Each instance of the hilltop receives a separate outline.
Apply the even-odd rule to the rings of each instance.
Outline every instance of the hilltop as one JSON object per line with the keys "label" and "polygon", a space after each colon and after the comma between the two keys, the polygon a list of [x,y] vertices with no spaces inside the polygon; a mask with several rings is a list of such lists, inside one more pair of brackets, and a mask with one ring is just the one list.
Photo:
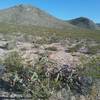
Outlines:
{"label": "hilltop", "polygon": [[80,17],[78,18],[77,18],[70,20],[69,21],[70,24],[77,26],[81,28],[91,29],[94,30],[98,29],[98,27],[95,22],[89,19],[89,18],[84,17]]}
{"label": "hilltop", "polygon": [[32,25],[45,27],[52,28],[74,28],[74,26],[68,23],[56,18],[44,11],[39,9],[39,8],[34,7],[30,5],[26,5],[20,4],[22,5],[16,5],[18,6],[11,7],[7,9],[1,10],[0,13],[0,22],[13,24],[22,25]]}
{"label": "hilltop", "polygon": [[90,19],[85,17],[81,17],[69,20],[69,21],[62,20],[57,18],[50,14],[36,7],[34,7],[31,5],[25,5],[21,4],[19,5],[18,5],[8,8],[1,10],[0,11],[0,23],[12,24],[21,25],[27,26],[32,25],[42,27],[52,28],[63,29],[68,29],[66,30],[75,29],[80,29],[78,28],[89,29],[96,30],[98,29],[98,25],[93,21]]}

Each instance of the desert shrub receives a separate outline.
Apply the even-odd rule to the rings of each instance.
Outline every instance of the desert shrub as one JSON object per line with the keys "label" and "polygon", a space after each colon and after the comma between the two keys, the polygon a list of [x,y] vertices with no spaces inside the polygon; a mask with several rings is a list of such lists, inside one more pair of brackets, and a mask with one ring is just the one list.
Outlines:
{"label": "desert shrub", "polygon": [[49,47],[44,50],[56,51],[57,51],[57,48],[53,46],[51,47]]}
{"label": "desert shrub", "polygon": [[77,52],[82,46],[82,44],[78,44],[72,47],[68,48],[69,50],[67,51],[72,52]]}
{"label": "desert shrub", "polygon": [[81,72],[86,76],[90,76],[94,78],[100,78],[100,57],[98,56],[99,57],[94,57],[90,58],[88,62],[87,63],[82,66],[84,66],[84,70]]}
{"label": "desert shrub", "polygon": [[47,43],[47,42],[46,38],[42,37],[42,39],[39,39],[34,42],[37,44],[42,44]]}
{"label": "desert shrub", "polygon": [[89,51],[89,54],[95,54],[99,52],[100,52],[100,46],[98,45],[96,46],[94,46],[88,47]]}
{"label": "desert shrub", "polygon": [[[99,52],[100,52],[100,46],[99,45],[95,46],[91,46],[87,45],[85,47],[87,50],[87,52],[85,53],[90,54],[95,54]],[[69,52],[77,52],[82,46],[82,44],[78,44],[74,46],[69,48],[68,47]]]}
{"label": "desert shrub", "polygon": [[23,66],[22,63],[22,59],[20,55],[19,56],[18,52],[14,51],[10,53],[9,53],[7,57],[5,59],[4,63],[8,71],[13,72],[21,70]]}
{"label": "desert shrub", "polygon": [[4,63],[3,59],[0,58],[0,64],[3,64]]}
{"label": "desert shrub", "polygon": [[[83,67],[80,71],[80,75],[86,77],[91,77],[93,81],[93,83],[91,87],[91,91],[89,91],[89,92],[92,97],[96,97],[92,100],[96,100],[95,99],[97,96],[99,91],[98,90],[98,85],[99,87],[98,83],[100,80],[100,56],[94,56],[90,58],[87,58],[87,61],[83,63],[82,67],[83,65]],[[88,88],[88,87],[87,86],[87,88]]]}
{"label": "desert shrub", "polygon": [[54,43],[59,41],[60,40],[58,36],[54,33],[50,34],[52,33],[48,33],[51,35],[48,35],[48,43]]}
{"label": "desert shrub", "polygon": [[[67,65],[63,65],[59,67],[53,62],[48,59],[46,54],[41,54],[41,56],[40,58],[34,66],[30,67],[23,67],[22,62],[21,64],[21,59],[20,55],[16,52],[12,52],[5,60],[5,64],[9,74],[10,73],[12,74],[9,76],[8,77],[10,81],[12,92],[21,92],[21,94],[26,95],[31,95],[32,99],[35,100],[39,100],[37,99],[44,100],[48,100],[51,95],[57,91],[61,90],[63,88],[68,89],[69,87],[72,91],[74,90],[82,94],[83,92],[83,88],[84,86],[80,86],[84,83],[82,83],[85,79],[87,82],[87,78],[83,78],[83,80],[79,80],[79,75],[78,70],[79,69],[75,70],[69,66]],[[86,86],[87,84],[84,85]]]}
{"label": "desert shrub", "polygon": [[31,68],[27,66],[28,67],[23,67],[22,60],[21,56],[17,53],[19,52],[13,51],[15,52],[11,52],[5,59],[4,63],[6,67],[7,73],[10,73],[8,77],[7,75],[8,79],[8,83],[9,82],[11,86],[10,86],[11,88],[7,91],[11,91],[16,93],[18,92],[24,95],[30,94],[33,99],[34,100],[40,99],[47,100],[48,100],[49,96],[50,96],[50,92],[48,87],[47,86],[47,79],[45,74],[45,70],[42,68],[45,66],[43,66],[45,62],[43,62],[42,58],[41,61],[37,62],[39,64],[35,65],[35,68]]}

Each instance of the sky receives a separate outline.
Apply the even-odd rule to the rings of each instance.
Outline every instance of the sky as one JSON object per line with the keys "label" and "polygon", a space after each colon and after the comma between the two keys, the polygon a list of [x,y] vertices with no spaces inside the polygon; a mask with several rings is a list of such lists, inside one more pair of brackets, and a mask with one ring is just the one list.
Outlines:
{"label": "sky", "polygon": [[67,20],[79,17],[85,17],[89,18],[97,23],[100,23],[100,0],[0,0],[0,9],[8,8],[16,5],[23,4],[30,4],[43,10],[44,10],[54,16],[58,18],[63,20]]}

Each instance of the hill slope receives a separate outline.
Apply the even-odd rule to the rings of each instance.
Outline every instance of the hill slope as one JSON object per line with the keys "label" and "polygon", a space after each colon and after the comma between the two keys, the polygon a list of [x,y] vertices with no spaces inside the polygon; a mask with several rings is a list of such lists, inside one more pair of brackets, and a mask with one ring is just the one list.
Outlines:
{"label": "hill slope", "polygon": [[100,28],[100,23],[95,24]]}
{"label": "hill slope", "polygon": [[32,25],[45,27],[52,28],[72,28],[76,27],[68,23],[58,19],[47,13],[39,9],[40,8],[33,7],[30,5],[17,5],[19,6],[15,6],[7,9],[1,10],[0,11],[0,22],[13,24],[26,25]]}
{"label": "hill slope", "polygon": [[78,17],[80,18],[77,18],[67,21],[71,24],[77,26],[81,28],[92,29],[97,29],[98,28],[96,24],[91,20],[87,18],[83,17]]}

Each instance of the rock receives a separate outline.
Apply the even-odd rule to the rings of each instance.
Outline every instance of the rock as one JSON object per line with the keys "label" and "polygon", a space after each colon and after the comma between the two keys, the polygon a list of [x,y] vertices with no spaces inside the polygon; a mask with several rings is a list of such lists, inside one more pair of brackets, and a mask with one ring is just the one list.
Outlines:
{"label": "rock", "polygon": [[[71,96],[72,96],[72,94],[70,90],[67,90],[63,88],[62,90],[58,91],[58,92],[53,94],[50,98],[49,100],[71,100]],[[76,99],[72,99],[73,100],[77,100]]]}
{"label": "rock", "polygon": [[39,58],[37,53],[36,55],[34,52],[34,50],[25,50],[27,51],[23,52],[22,57],[24,60],[23,64],[24,63],[26,65],[34,65],[36,62],[36,60],[37,62]]}
{"label": "rock", "polygon": [[67,48],[65,51],[66,53],[70,53],[70,49]]}
{"label": "rock", "polygon": [[10,91],[11,88],[10,83],[2,79],[0,79],[0,90],[9,91]]}
{"label": "rock", "polygon": [[64,51],[55,51],[57,52],[53,52],[49,55],[49,59],[53,60],[59,64],[64,65],[65,64],[66,66],[66,64],[72,67],[73,66],[74,67],[81,62],[79,60],[77,57],[74,57],[70,54],[72,53],[67,53]]}
{"label": "rock", "polygon": [[7,49],[8,45],[8,42],[4,41],[0,41],[0,48],[3,49]]}
{"label": "rock", "polygon": [[70,100],[72,95],[71,91],[69,90],[71,89],[65,90],[67,89],[62,89],[61,93],[63,98],[63,100]]}
{"label": "rock", "polygon": [[3,74],[4,74],[6,69],[4,68],[6,67],[0,64],[0,78],[1,78]]}
{"label": "rock", "polygon": [[75,96],[71,96],[71,100],[76,100]]}
{"label": "rock", "polygon": [[7,49],[10,50],[15,48],[16,46],[16,44],[14,40],[10,41],[8,43]]}
{"label": "rock", "polygon": [[90,89],[90,88],[92,85],[93,81],[91,77],[81,77],[79,80],[81,85],[80,86],[81,90],[81,94],[86,95],[89,93]]}
{"label": "rock", "polygon": [[80,100],[86,100],[85,96],[81,95],[80,98]]}
{"label": "rock", "polygon": [[3,59],[5,56],[7,52],[6,50],[0,48],[0,59]]}
{"label": "rock", "polygon": [[78,51],[78,52],[87,54],[88,52],[89,54],[89,49],[85,47],[81,47]]}

